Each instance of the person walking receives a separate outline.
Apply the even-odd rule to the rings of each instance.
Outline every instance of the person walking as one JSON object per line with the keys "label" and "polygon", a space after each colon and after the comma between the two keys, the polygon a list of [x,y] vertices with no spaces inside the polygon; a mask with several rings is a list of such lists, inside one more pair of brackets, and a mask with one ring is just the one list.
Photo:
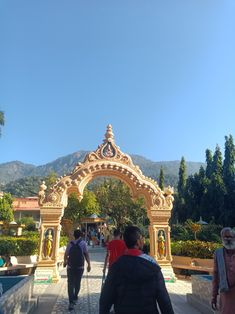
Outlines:
{"label": "person walking", "polygon": [[114,239],[109,242],[107,246],[107,251],[106,255],[103,269],[103,273],[105,274],[107,266],[107,264],[109,269],[113,263],[122,255],[123,255],[127,248],[125,243],[121,238],[121,233],[119,229],[114,229],[113,235],[114,237]]}
{"label": "person walking", "polygon": [[99,314],[108,314],[112,305],[114,305],[115,314],[159,314],[157,304],[159,307],[162,314],[174,314],[170,299],[167,291],[162,273],[159,266],[153,258],[145,254],[141,251],[143,247],[144,242],[139,228],[135,226],[129,226],[125,229],[124,236],[124,240],[128,250],[111,266],[102,290],[99,302]]}
{"label": "person walking", "polygon": [[[235,232],[231,228],[227,227],[221,230],[221,236],[223,247],[216,250],[214,256],[214,264],[212,286],[212,293],[211,306],[214,311],[219,310],[219,313],[224,314],[235,314]],[[220,297],[220,301],[218,305],[217,298],[219,293]]]}
{"label": "person walking", "polygon": [[82,232],[78,229],[74,231],[74,238],[76,239],[68,243],[64,256],[64,267],[68,266],[67,267],[68,292],[69,302],[69,311],[73,310],[77,300],[78,300],[78,293],[79,295],[81,281],[84,270],[84,258],[87,263],[87,271],[90,272],[91,268],[89,256],[86,243],[82,238]]}

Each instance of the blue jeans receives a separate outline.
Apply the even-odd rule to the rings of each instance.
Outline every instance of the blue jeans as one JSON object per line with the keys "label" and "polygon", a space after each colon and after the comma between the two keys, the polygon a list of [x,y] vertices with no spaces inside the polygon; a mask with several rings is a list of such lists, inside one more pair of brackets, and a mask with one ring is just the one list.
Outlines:
{"label": "blue jeans", "polygon": [[69,303],[71,303],[77,299],[80,288],[81,281],[84,270],[84,268],[80,269],[73,269],[67,268],[68,289]]}

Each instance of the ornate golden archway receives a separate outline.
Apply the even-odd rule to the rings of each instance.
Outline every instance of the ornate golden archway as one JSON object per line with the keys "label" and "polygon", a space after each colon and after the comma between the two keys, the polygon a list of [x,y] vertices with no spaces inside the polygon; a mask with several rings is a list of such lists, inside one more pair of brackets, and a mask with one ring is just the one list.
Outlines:
{"label": "ornate golden archway", "polygon": [[59,178],[53,187],[46,193],[46,187],[44,183],[40,186],[39,197],[39,202],[41,214],[40,244],[38,266],[37,270],[52,270],[53,281],[57,281],[59,277],[57,266],[60,234],[61,228],[60,222],[64,212],[64,208],[67,206],[68,194],[76,191],[80,199],[82,199],[85,186],[92,180],[100,176],[111,176],[121,180],[127,184],[131,191],[133,198],[140,196],[144,196],[148,217],[150,221],[149,231],[150,241],[150,253],[159,263],[166,277],[173,276],[171,264],[170,235],[170,228],[168,222],[171,215],[171,211],[173,204],[173,189],[169,187],[162,191],[155,181],[143,175],[138,166],[134,165],[130,156],[123,153],[115,143],[111,125],[108,125],[103,143],[98,147],[96,151],[87,154],[83,162],[77,164],[73,171],[68,175]]}

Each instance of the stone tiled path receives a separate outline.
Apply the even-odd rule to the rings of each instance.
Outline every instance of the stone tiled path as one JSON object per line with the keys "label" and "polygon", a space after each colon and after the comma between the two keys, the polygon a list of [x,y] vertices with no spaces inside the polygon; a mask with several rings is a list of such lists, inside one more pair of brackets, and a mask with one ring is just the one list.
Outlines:
{"label": "stone tiled path", "polygon": [[[90,254],[92,265],[92,269],[90,273],[85,272],[82,280],[78,303],[71,313],[88,314],[98,314],[98,304],[101,287],[103,262],[105,253],[103,249],[95,248],[90,250]],[[39,304],[38,309],[34,311],[34,314],[60,314],[69,313],[68,310],[67,283],[66,271],[64,269],[61,273],[61,282],[47,286],[38,285],[34,287],[34,294],[39,297]],[[184,280],[177,280],[177,283],[167,283],[167,288],[169,292],[172,302],[174,308],[175,314],[200,314],[197,310],[190,306],[186,301],[186,293],[191,293],[191,282]]]}

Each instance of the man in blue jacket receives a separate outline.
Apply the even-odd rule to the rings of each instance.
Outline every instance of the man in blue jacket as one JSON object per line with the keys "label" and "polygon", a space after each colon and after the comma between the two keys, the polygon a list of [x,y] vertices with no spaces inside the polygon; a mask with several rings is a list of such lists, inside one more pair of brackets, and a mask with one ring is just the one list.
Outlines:
{"label": "man in blue jacket", "polygon": [[114,305],[115,314],[159,314],[157,303],[162,314],[174,314],[170,299],[166,289],[164,279],[160,267],[153,258],[145,254],[141,251],[143,247],[144,242],[139,228],[134,226],[130,226],[125,229],[124,236],[124,240],[128,249],[125,254],[118,259],[112,266],[109,272],[100,296],[100,305],[99,314],[108,314],[112,305]]}

